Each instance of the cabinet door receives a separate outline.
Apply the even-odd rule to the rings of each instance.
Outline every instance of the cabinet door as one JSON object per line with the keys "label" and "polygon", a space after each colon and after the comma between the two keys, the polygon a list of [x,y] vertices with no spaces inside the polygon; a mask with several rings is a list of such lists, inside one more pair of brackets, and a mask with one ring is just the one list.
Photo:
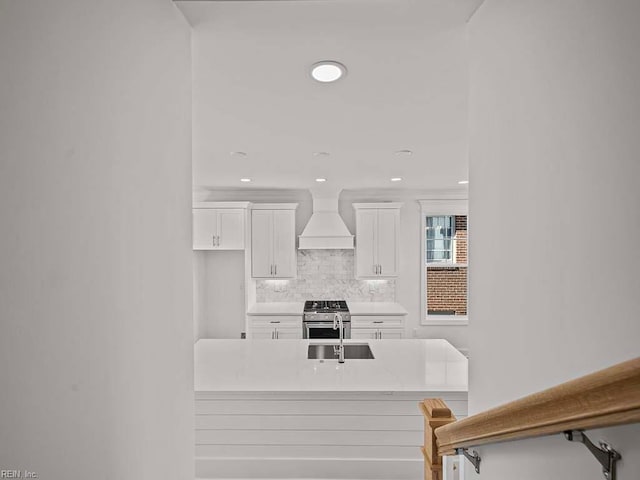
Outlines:
{"label": "cabinet door", "polygon": [[252,277],[257,278],[271,278],[273,270],[273,258],[272,254],[273,250],[273,223],[271,210],[253,210],[251,215],[251,235]]}
{"label": "cabinet door", "polygon": [[269,340],[275,340],[275,329],[267,327],[261,327],[259,328],[252,328],[250,334],[250,339]]}
{"label": "cabinet door", "polygon": [[296,276],[295,226],[295,212],[292,210],[273,210],[273,255],[274,273],[273,277],[278,278],[292,278]]}
{"label": "cabinet door", "polygon": [[351,328],[351,339],[378,339],[378,329],[370,328],[356,328],[358,329]]}
{"label": "cabinet door", "polygon": [[245,221],[244,210],[240,209],[220,209],[218,215],[218,223],[219,249],[232,250],[242,250],[245,246]]}
{"label": "cabinet door", "polygon": [[276,330],[276,339],[282,340],[283,339],[302,339],[302,328],[284,328],[278,327]]}
{"label": "cabinet door", "polygon": [[211,250],[216,249],[217,239],[217,209],[192,209],[192,223],[193,245],[193,250]]}
{"label": "cabinet door", "polygon": [[381,339],[401,339],[404,337],[404,333],[403,329],[395,328],[391,328],[393,329],[380,329],[379,331],[378,338]]}
{"label": "cabinet door", "polygon": [[396,209],[378,209],[377,238],[378,242],[377,249],[377,263],[379,266],[378,276],[385,277],[394,277],[398,275],[398,244],[399,211]]}
{"label": "cabinet door", "polygon": [[356,277],[373,277],[377,276],[377,264],[376,260],[377,252],[376,253],[377,245],[376,239],[377,227],[377,210],[373,209],[366,209],[357,211],[356,216]]}

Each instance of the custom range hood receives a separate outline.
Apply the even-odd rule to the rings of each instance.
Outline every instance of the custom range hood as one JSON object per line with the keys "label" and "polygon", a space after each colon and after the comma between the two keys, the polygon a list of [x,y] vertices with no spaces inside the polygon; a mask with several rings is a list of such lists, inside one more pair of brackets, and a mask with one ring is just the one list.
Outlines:
{"label": "custom range hood", "polygon": [[349,231],[338,212],[338,200],[337,196],[330,198],[323,198],[313,195],[313,213],[303,232],[299,237],[299,249],[354,249],[354,238]]}

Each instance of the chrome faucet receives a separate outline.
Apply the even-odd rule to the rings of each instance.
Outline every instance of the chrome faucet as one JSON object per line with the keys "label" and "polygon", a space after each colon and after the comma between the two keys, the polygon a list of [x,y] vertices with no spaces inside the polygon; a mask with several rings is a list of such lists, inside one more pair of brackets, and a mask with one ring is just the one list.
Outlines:
{"label": "chrome faucet", "polygon": [[339,338],[340,342],[339,347],[339,357],[338,362],[343,364],[345,360],[344,357],[344,349],[343,338],[344,328],[342,315],[335,313],[334,318],[333,325],[333,329],[339,328]]}

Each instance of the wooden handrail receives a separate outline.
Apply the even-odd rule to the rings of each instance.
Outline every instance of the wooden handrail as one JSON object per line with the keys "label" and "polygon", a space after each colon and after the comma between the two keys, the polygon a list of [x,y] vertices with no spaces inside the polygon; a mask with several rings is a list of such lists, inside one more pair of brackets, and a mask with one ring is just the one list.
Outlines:
{"label": "wooden handrail", "polygon": [[456,449],[559,433],[569,430],[591,429],[631,423],[640,422],[640,357],[593,373],[489,410],[435,429],[438,455],[454,455]]}

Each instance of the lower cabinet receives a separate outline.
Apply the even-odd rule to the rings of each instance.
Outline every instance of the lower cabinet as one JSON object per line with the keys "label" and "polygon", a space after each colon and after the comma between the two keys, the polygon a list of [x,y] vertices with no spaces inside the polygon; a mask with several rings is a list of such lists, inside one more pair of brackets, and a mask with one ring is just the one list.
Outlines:
{"label": "lower cabinet", "polygon": [[386,317],[376,316],[352,316],[351,321],[351,335],[352,339],[402,339],[404,336],[404,316],[384,316]]}
{"label": "lower cabinet", "polygon": [[248,338],[253,339],[281,340],[284,339],[302,339],[302,323],[301,318],[290,316],[249,316],[249,325]]}

